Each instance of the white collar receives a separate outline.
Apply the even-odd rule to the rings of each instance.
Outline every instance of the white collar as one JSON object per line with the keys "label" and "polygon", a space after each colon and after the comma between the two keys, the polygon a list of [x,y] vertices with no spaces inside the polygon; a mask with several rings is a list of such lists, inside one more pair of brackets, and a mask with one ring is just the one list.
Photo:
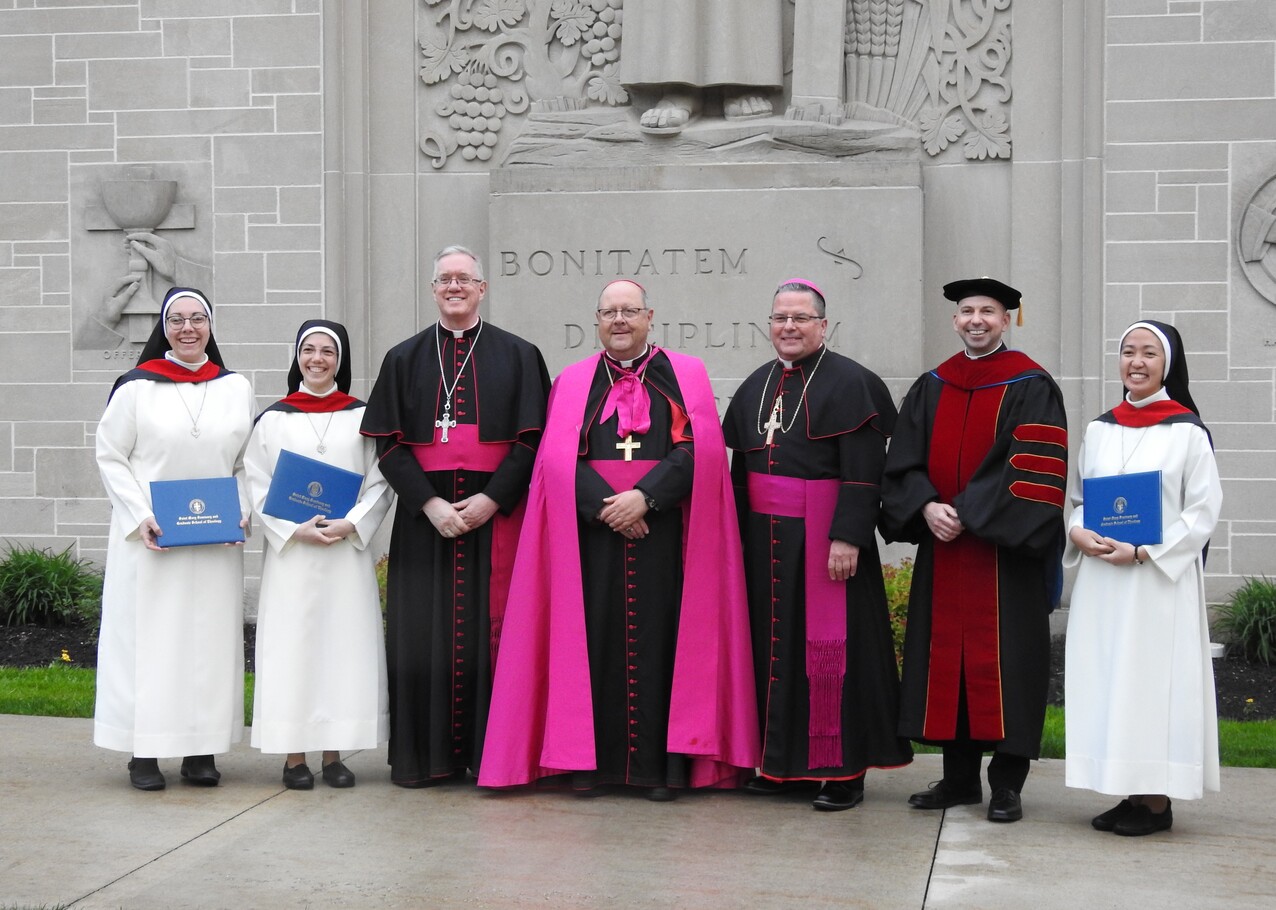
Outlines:
{"label": "white collar", "polygon": [[1140,400],[1136,401],[1130,400],[1128,391],[1126,394],[1125,399],[1127,403],[1136,408],[1143,408],[1155,402],[1161,401],[1170,400],[1169,393],[1163,385],[1158,391]]}
{"label": "white collar", "polygon": [[165,358],[171,362],[176,364],[192,372],[197,371],[210,361],[206,353],[199,363],[192,364],[181,360],[176,357],[171,350],[164,353]]}

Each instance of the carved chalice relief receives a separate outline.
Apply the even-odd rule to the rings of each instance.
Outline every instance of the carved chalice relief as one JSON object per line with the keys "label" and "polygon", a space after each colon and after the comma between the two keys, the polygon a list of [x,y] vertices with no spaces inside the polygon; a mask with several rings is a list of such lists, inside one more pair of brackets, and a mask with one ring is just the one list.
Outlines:
{"label": "carved chalice relief", "polygon": [[160,308],[150,288],[147,274],[150,269],[150,262],[135,250],[131,235],[152,232],[164,221],[173,205],[178,185],[176,181],[153,179],[149,168],[135,168],[126,179],[103,180],[101,188],[102,203],[108,215],[123,232],[125,249],[128,256],[128,279],[110,300],[118,300],[129,287],[134,288],[116,317],[125,323],[126,330],[122,333],[129,342],[146,341]]}
{"label": "carved chalice relief", "polygon": [[421,134],[420,146],[435,168],[442,168],[458,150],[464,161],[484,163],[492,160],[507,117],[528,111],[576,111],[594,103],[612,105],[627,103],[629,97],[617,77],[624,0],[421,0],[435,11],[433,29],[418,36],[421,54],[420,77],[427,87],[451,82],[446,96],[434,102],[432,110],[440,120]]}
{"label": "carved chalice relief", "polygon": [[1270,302],[1276,303],[1276,177],[1272,177],[1262,185],[1245,206],[1237,230],[1237,251],[1242,269],[1255,290]]}

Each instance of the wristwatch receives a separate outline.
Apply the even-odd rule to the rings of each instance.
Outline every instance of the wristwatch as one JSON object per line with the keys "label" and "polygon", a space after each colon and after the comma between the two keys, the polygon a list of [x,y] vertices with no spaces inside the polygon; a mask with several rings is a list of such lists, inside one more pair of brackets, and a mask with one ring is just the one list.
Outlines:
{"label": "wristwatch", "polygon": [[654,497],[644,492],[643,495],[644,501],[648,509],[654,511],[658,511],[658,506]]}

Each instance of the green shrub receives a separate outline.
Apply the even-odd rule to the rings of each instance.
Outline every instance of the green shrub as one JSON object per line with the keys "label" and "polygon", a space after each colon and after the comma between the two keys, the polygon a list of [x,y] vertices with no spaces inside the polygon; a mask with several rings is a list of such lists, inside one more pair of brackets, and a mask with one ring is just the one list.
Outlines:
{"label": "green shrub", "polygon": [[76,559],[70,555],[70,547],[57,555],[46,549],[11,545],[0,564],[0,622],[4,625],[21,625],[36,624],[50,626],[96,623],[100,616],[102,585],[102,577],[87,560]]}
{"label": "green shrub", "polygon": [[1226,639],[1242,648],[1247,659],[1261,661],[1266,664],[1276,663],[1276,583],[1264,576],[1257,578],[1247,578],[1239,589],[1233,592],[1229,601],[1216,610],[1215,627]]}
{"label": "green shrub", "polygon": [[897,565],[888,563],[882,565],[892,635],[898,667],[902,662],[903,647],[907,623],[907,612],[913,572],[913,559],[905,558]]}
{"label": "green shrub", "polygon": [[375,573],[378,587],[381,610],[383,617],[386,612],[386,599],[389,556],[386,554],[380,557],[375,564]]}

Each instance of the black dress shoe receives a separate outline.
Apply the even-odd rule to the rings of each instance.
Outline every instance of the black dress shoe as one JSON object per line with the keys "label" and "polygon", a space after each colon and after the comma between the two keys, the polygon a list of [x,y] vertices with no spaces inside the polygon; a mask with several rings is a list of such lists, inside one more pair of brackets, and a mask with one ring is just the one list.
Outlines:
{"label": "black dress shoe", "polygon": [[314,777],[307,764],[303,762],[295,766],[285,765],[282,776],[282,782],[287,789],[296,790],[311,790],[314,785]]}
{"label": "black dress shoe", "polygon": [[1127,816],[1136,807],[1127,799],[1122,799],[1120,803],[1111,809],[1093,818],[1091,822],[1093,828],[1100,831],[1109,832],[1113,831],[1116,823]]}
{"label": "black dress shoe", "polygon": [[808,780],[777,780],[761,776],[757,776],[748,780],[742,787],[744,792],[757,795],[776,795],[811,788],[820,782]]}
{"label": "black dress shoe", "polygon": [[349,788],[355,786],[355,775],[338,759],[322,767],[322,778],[328,786],[335,788]]}
{"label": "black dress shoe", "polygon": [[1023,819],[1022,801],[1019,794],[1010,788],[1003,787],[994,790],[990,798],[987,814],[988,821],[1001,822],[1013,822]]}
{"label": "black dress shoe", "polygon": [[197,756],[188,756],[183,759],[180,772],[183,779],[194,785],[211,787],[217,785],[221,776],[215,765],[214,757],[210,755],[201,755]]}
{"label": "black dress shoe", "polygon": [[157,758],[133,758],[128,764],[131,785],[138,790],[147,791],[156,791],[165,789],[166,781],[158,766]]}
{"label": "black dress shoe", "polygon": [[670,802],[676,800],[677,796],[676,790],[662,786],[647,789],[645,795],[649,801],[658,802]]}
{"label": "black dress shoe", "polygon": [[821,791],[814,799],[812,805],[816,810],[827,811],[843,811],[853,808],[861,803],[864,797],[863,780],[850,782],[840,781],[830,781],[825,783]]}
{"label": "black dress shoe", "polygon": [[945,809],[959,805],[974,805],[982,802],[982,789],[977,785],[972,789],[957,787],[941,779],[927,790],[912,794],[909,798],[909,804],[920,809],[933,810]]}
{"label": "black dress shoe", "polygon": [[1146,804],[1140,804],[1136,806],[1122,819],[1115,823],[1113,830],[1117,835],[1126,836],[1143,836],[1170,829],[1173,822],[1172,809],[1168,801],[1165,810],[1160,813],[1153,813]]}

